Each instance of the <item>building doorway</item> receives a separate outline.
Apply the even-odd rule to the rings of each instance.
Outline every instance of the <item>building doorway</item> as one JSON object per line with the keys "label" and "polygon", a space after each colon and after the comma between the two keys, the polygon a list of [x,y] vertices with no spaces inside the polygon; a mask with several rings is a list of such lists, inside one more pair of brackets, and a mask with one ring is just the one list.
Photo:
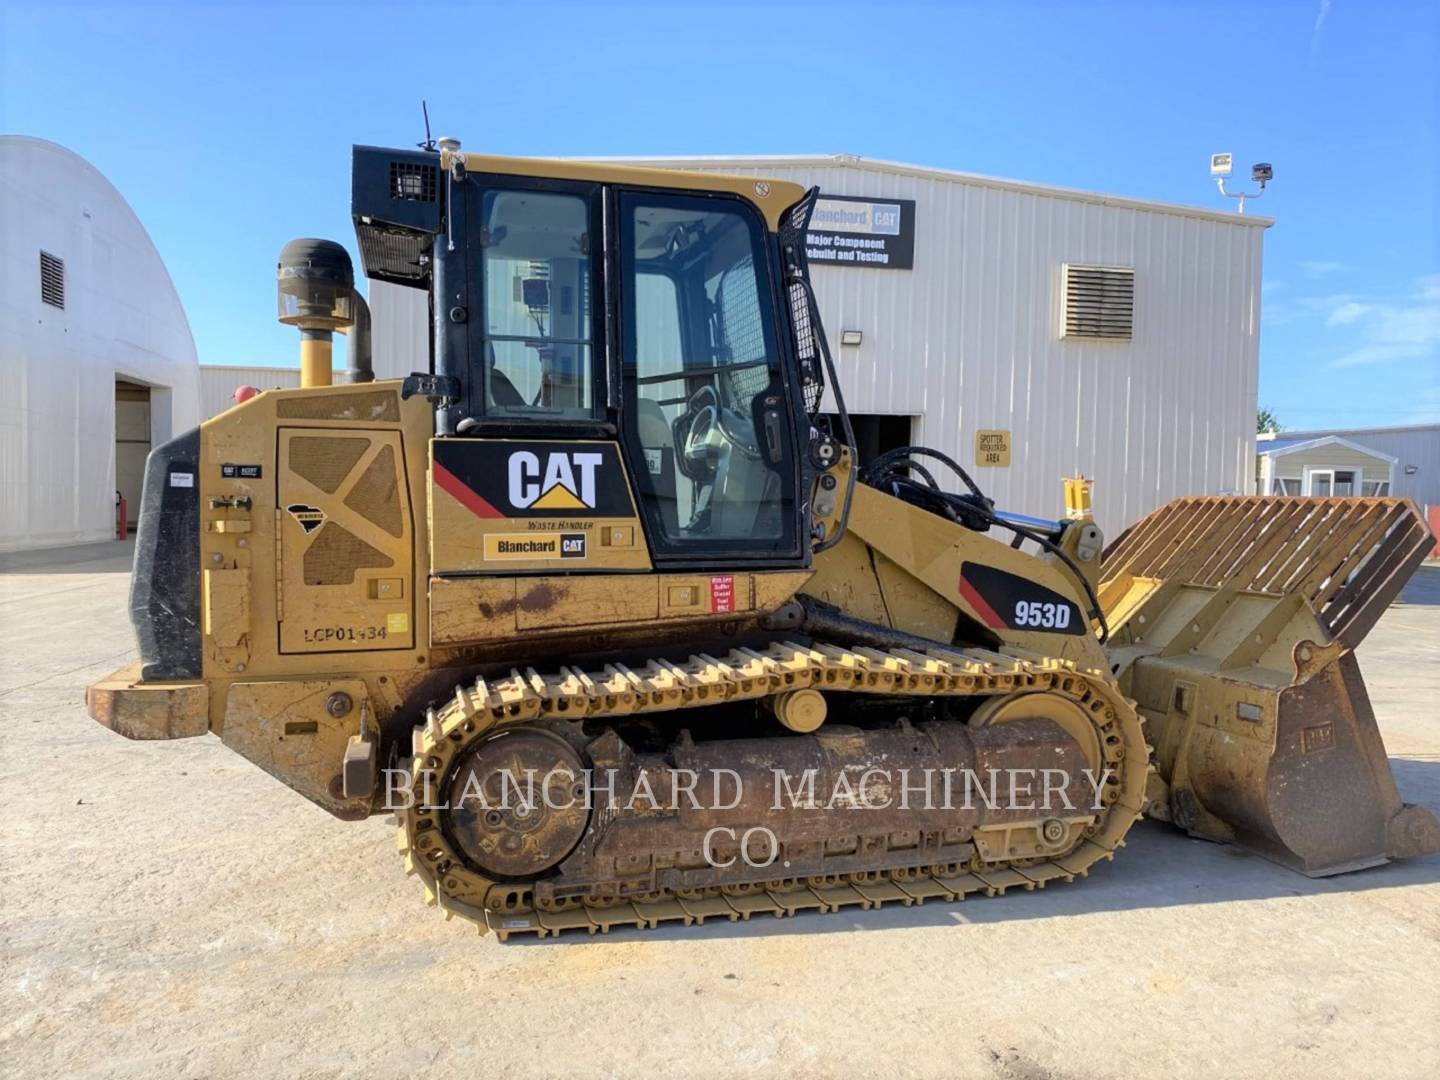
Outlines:
{"label": "building doorway", "polygon": [[146,458],[151,448],[151,387],[117,378],[115,384],[115,484],[117,496],[125,500],[127,511],[127,528],[133,532],[138,522]]}
{"label": "building doorway", "polygon": [[[907,446],[912,445],[913,417],[904,415],[858,414],[850,413],[850,420],[854,433],[859,467],[863,467],[885,452]],[[828,414],[831,421],[831,430],[839,434],[841,429],[836,416]]]}
{"label": "building doorway", "polygon": [[1305,495],[1328,497],[1333,496],[1346,497],[1360,495],[1363,489],[1363,469],[1306,468],[1304,471]]}

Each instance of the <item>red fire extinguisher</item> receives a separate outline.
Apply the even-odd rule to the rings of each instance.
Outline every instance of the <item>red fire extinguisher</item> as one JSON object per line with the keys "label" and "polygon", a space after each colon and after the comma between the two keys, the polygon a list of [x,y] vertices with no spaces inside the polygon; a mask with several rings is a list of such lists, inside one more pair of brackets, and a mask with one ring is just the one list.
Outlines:
{"label": "red fire extinguisher", "polygon": [[117,515],[116,526],[116,539],[125,540],[128,536],[128,509],[126,500],[117,489],[116,494]]}

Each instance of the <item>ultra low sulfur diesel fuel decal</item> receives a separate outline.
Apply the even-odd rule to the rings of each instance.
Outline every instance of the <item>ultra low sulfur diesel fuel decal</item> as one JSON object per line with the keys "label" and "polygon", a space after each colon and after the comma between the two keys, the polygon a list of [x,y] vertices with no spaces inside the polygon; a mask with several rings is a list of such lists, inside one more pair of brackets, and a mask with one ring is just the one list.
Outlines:
{"label": "ultra low sulfur diesel fuel decal", "polygon": [[985,564],[966,562],[962,564],[959,586],[960,595],[980,616],[987,626],[997,629],[1021,630],[1081,635],[1089,631],[1079,607],[1060,594],[1023,577]]}
{"label": "ultra low sulfur diesel fuel decal", "polygon": [[435,484],[482,518],[573,516],[628,517],[635,513],[616,444],[610,443],[480,441],[464,439],[435,441],[433,468]]}

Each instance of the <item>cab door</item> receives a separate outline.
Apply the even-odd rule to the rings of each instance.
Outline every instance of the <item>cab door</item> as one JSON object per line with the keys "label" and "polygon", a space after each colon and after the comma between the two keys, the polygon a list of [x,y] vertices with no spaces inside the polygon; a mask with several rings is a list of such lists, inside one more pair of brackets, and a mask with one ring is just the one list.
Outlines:
{"label": "cab door", "polygon": [[802,559],[799,524],[802,514],[796,499],[799,466],[783,377],[773,279],[765,227],[753,209],[737,198],[623,190],[619,195],[621,371],[626,449],[656,563],[797,565]]}

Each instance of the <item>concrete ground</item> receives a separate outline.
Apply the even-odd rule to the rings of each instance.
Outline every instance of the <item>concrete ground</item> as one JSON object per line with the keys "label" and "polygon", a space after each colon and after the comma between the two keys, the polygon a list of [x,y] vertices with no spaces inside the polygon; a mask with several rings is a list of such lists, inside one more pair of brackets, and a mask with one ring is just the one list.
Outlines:
{"label": "concrete ground", "polygon": [[[126,742],[84,716],[83,687],[133,656],[125,610],[128,558],[120,545],[9,559],[0,569],[0,912],[0,1075],[81,1077],[445,1075],[532,1076],[976,1076],[1012,1079],[1155,1076],[1437,1076],[1440,1063],[1440,856],[1316,882],[1146,821],[1119,858],[1078,884],[1000,898],[902,908],[502,946],[424,908],[416,883],[402,875],[386,821],[336,822],[208,737],[155,745]],[[1403,795],[1440,810],[1440,566],[1424,568],[1361,649],[1361,660]]]}

